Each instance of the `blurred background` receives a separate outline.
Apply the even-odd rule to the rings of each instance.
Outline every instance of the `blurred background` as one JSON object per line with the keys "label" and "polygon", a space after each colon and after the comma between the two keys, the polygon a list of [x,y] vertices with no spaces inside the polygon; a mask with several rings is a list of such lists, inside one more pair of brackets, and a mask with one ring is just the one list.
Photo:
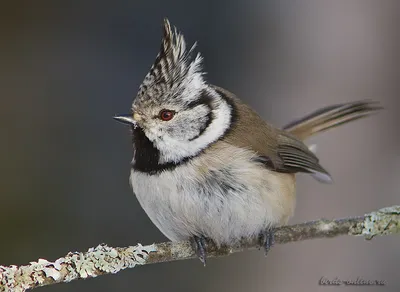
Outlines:
{"label": "blurred background", "polygon": [[[131,154],[129,130],[112,120],[112,115],[129,112],[131,102],[159,49],[162,21],[165,16],[184,33],[188,42],[198,41],[198,48],[204,57],[208,80],[235,93],[258,111],[262,117],[278,126],[326,105],[368,98],[381,101],[386,109],[383,113],[319,135],[308,143],[318,143],[317,155],[334,177],[335,184],[325,186],[305,175],[298,176],[298,202],[293,224],[323,217],[332,218],[360,215],[382,207],[399,204],[400,166],[399,109],[400,3],[394,0],[278,1],[211,0],[133,1],[3,1],[0,6],[0,217],[1,226],[0,265],[24,264],[39,258],[54,260],[70,251],[83,251],[102,242],[115,246],[152,243],[166,240],[141,209],[128,184]],[[310,241],[276,246],[266,260],[260,251],[245,252],[221,259],[210,259],[206,269],[196,260],[145,266],[110,276],[41,288],[48,291],[246,291],[366,291],[399,291],[400,237],[386,237],[367,242],[361,238],[341,237],[335,239]],[[387,282],[385,287],[319,287],[319,278],[325,278],[380,280]]]}

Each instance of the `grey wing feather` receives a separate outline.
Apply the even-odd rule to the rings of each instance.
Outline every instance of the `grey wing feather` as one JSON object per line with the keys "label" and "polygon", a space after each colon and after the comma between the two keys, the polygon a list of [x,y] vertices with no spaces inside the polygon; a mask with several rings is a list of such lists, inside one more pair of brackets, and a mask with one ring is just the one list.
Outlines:
{"label": "grey wing feather", "polygon": [[297,173],[295,172],[303,172],[310,173],[313,177],[322,182],[331,183],[332,179],[330,175],[319,163],[318,159],[308,148],[296,145],[298,143],[283,143],[278,146],[278,154],[282,161],[281,169],[280,171]]}
{"label": "grey wing feather", "polygon": [[366,117],[377,112],[383,108],[377,101],[367,100],[361,100],[363,101],[358,101],[324,107],[324,108],[317,110],[306,116],[290,123],[283,127],[284,130],[289,132],[302,140],[307,138],[315,134],[361,118]]}
{"label": "grey wing feather", "polygon": [[313,177],[322,182],[331,183],[332,179],[328,171],[327,171],[319,164],[319,160],[317,156],[307,148],[305,144],[292,135],[283,131],[278,137],[278,141],[277,154],[280,159],[280,163],[276,168],[277,171],[293,173],[299,172],[303,172],[310,173]]}

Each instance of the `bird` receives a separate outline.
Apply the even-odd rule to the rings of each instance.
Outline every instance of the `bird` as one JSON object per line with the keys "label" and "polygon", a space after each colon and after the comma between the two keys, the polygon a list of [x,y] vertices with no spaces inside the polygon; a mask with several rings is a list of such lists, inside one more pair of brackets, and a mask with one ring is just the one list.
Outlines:
{"label": "bird", "polygon": [[315,111],[280,128],[276,127],[262,119],[258,113],[232,93],[207,81],[204,72],[202,54],[194,52],[197,44],[187,47],[183,34],[165,18],[163,25],[163,33],[160,50],[154,63],[145,77],[134,100],[129,114],[114,116],[116,120],[129,126],[132,134],[133,156],[130,166],[130,185],[139,203],[156,227],[171,241],[190,240],[199,259],[206,265],[208,240],[219,246],[237,244],[242,238],[258,237],[261,248],[267,253],[274,244],[275,228],[286,224],[293,215],[296,202],[296,173],[308,173],[322,183],[332,183],[332,177],[320,163],[314,152],[303,141],[309,137],[340,125],[374,114],[382,108],[378,102],[371,100],[362,100],[328,106]]}

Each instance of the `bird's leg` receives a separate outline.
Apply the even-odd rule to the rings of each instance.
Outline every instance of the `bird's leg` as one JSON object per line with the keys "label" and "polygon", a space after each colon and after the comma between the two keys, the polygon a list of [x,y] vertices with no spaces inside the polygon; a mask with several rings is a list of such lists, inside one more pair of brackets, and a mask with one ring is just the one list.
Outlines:
{"label": "bird's leg", "polygon": [[271,227],[268,228],[260,232],[259,237],[260,248],[261,247],[263,247],[265,252],[265,256],[267,256],[268,253],[272,246],[274,245],[275,241],[275,236],[274,238],[275,233],[275,229]]}
{"label": "bird's leg", "polygon": [[193,248],[195,251],[201,262],[206,266],[206,249],[207,245],[206,238],[203,236],[193,236],[192,238],[192,242]]}

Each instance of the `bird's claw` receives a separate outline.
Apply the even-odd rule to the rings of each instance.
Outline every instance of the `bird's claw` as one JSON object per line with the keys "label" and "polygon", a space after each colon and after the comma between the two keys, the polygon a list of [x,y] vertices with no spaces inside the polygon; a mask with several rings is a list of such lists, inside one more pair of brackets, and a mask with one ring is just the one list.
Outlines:
{"label": "bird's claw", "polygon": [[273,228],[269,228],[264,230],[259,234],[259,239],[260,247],[263,247],[264,249],[265,255],[266,257],[268,253],[272,246],[274,245],[275,241],[275,229]]}
{"label": "bird's claw", "polygon": [[207,245],[206,238],[203,236],[193,236],[192,240],[193,248],[195,251],[198,257],[203,264],[205,267],[206,265],[206,251]]}

